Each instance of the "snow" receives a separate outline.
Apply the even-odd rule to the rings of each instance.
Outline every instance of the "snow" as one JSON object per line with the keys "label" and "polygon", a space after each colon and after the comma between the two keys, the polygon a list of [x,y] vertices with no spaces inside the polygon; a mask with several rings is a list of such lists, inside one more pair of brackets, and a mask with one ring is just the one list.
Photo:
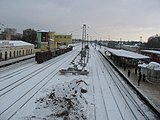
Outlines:
{"label": "snow", "polygon": [[160,64],[156,62],[151,62],[148,64],[144,64],[146,63],[140,64],[138,66],[143,68],[147,68],[151,70],[160,70]]}
{"label": "snow", "polygon": [[146,52],[156,54],[160,55],[160,51],[154,50],[141,50],[142,52]]}
{"label": "snow", "polygon": [[140,59],[145,59],[150,58],[150,57],[140,54],[129,51],[124,50],[120,49],[121,50],[116,49],[106,48],[106,50],[117,56],[126,57],[127,58]]}
{"label": "snow", "polygon": [[146,68],[148,65],[149,64],[143,63],[142,64],[138,64],[138,67]]}
{"label": "snow", "polygon": [[25,45],[29,46],[27,45],[31,46],[35,46],[34,45],[20,40],[12,41],[14,40],[0,40],[0,45],[9,45],[17,47],[20,46],[27,46]]}
{"label": "snow", "polygon": [[50,31],[44,30],[39,30],[36,32],[46,32],[46,33]]}
{"label": "snow", "polygon": [[147,67],[149,69],[156,70],[160,70],[160,64],[155,62],[150,62]]}
{"label": "snow", "polygon": [[[81,46],[75,46],[72,51],[52,59],[41,64],[37,64],[34,60],[30,63],[25,63],[24,65],[8,70],[4,72],[0,72],[0,119],[5,120],[9,119],[12,120],[41,120],[39,119],[48,120],[61,120],[66,119],[75,120],[77,119],[84,120],[143,120],[147,119],[153,120],[158,119],[146,105],[137,95],[123,80],[98,52],[97,50],[90,46],[89,53],[89,61],[85,64],[81,64],[83,67],[78,66],[78,69],[84,69],[90,72],[88,75],[70,74],[61,75],[59,71],[62,69],[67,69],[73,65],[73,63],[80,65],[80,58],[77,54],[80,52]],[[87,93],[82,93],[85,91]],[[69,102],[65,102],[68,100]]]}

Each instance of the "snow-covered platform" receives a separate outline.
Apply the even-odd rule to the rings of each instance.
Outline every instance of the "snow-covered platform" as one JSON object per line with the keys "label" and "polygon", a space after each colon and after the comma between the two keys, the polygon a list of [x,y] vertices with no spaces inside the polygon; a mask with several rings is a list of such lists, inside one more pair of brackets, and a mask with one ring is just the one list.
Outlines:
{"label": "snow-covered platform", "polygon": [[[154,107],[155,105],[156,110],[157,108],[159,112],[160,110],[160,84],[148,81],[149,80],[144,81],[142,80],[140,84],[140,86],[138,86],[138,78],[139,78],[138,74],[135,74],[135,68],[126,68],[126,70],[123,69],[125,68],[118,66],[116,66],[123,75],[124,73],[124,75],[127,79],[129,81],[135,86],[135,88],[141,92],[142,92],[142,93],[151,103],[151,105],[152,103]],[[105,51],[110,48],[102,47],[101,50],[98,46],[98,50],[101,51],[102,54],[105,55]],[[128,70],[130,70],[130,77],[128,77]],[[111,60],[110,58],[111,62],[114,62]],[[106,57],[109,59],[107,56]],[[124,54],[123,52],[122,54]]]}
{"label": "snow-covered platform", "polygon": [[35,57],[35,54],[30,54],[32,55],[28,55],[24,56],[11,59],[4,61],[0,61],[0,67],[2,67],[16,63],[21,61]]}
{"label": "snow-covered platform", "polygon": [[77,56],[81,48],[80,46],[76,46],[73,51],[67,53],[52,59],[41,64],[37,64],[36,62],[27,63],[14,69],[9,70],[0,72],[0,119],[5,120],[47,120],[102,120],[158,120],[159,118],[146,104],[143,100],[141,100],[137,94],[124,80],[106,60],[98,51],[91,47],[90,46],[89,53],[89,60],[86,65],[85,70],[89,71],[89,75],[70,74],[66,74],[62,75],[59,71],[62,69],[66,69],[69,68],[74,59],[78,69],[80,68],[78,63],[79,59]]}

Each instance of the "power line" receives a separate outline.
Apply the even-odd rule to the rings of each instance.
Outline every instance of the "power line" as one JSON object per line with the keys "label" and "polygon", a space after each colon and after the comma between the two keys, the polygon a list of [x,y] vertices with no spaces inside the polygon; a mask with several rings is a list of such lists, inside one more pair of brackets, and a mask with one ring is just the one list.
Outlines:
{"label": "power line", "polygon": [[83,27],[79,28],[73,30],[69,32],[66,33],[71,33],[76,32],[82,29],[82,28]]}

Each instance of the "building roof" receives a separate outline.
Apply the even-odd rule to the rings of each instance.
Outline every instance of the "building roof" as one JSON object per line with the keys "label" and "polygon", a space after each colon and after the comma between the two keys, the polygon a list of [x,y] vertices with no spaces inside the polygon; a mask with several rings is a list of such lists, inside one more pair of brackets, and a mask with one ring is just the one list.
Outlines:
{"label": "building roof", "polygon": [[140,50],[143,52],[151,53],[160,55],[160,51],[154,50]]}
{"label": "building roof", "polygon": [[19,40],[14,41],[12,40],[0,40],[0,46],[4,46],[2,45],[7,46],[16,46],[14,47],[18,46],[22,46],[26,45],[29,46],[27,45],[33,46],[33,44],[29,43]]}
{"label": "building roof", "polygon": [[150,62],[147,67],[148,69],[159,70],[160,70],[160,64],[155,62]]}
{"label": "building roof", "polygon": [[107,48],[107,49],[110,53],[115,55],[118,56],[127,58],[138,59],[146,59],[150,58],[150,57],[140,54],[133,52],[120,49],[119,51],[119,49],[115,49]]}
{"label": "building roof", "polygon": [[151,70],[160,70],[160,64],[155,62],[151,62],[148,64],[144,64],[146,63],[140,64],[138,66],[143,68],[147,68]]}
{"label": "building roof", "polygon": [[48,32],[50,31],[44,30],[39,30],[36,32]]}

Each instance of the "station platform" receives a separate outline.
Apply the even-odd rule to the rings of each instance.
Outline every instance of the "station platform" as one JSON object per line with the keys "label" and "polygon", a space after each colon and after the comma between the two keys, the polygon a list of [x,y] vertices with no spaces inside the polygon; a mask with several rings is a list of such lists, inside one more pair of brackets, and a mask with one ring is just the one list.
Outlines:
{"label": "station platform", "polygon": [[35,54],[30,54],[32,55],[28,55],[24,56],[11,59],[9,59],[5,61],[1,61],[0,63],[0,67],[2,67],[12,64],[22,61],[28,59],[36,57],[35,56]]}
{"label": "station platform", "polygon": [[[159,112],[160,110],[160,84],[154,83],[152,83],[146,80],[145,81],[141,80],[140,85],[139,87],[138,84],[138,74],[135,74],[135,69],[133,68],[126,68],[126,70],[124,70],[124,68],[114,64],[112,60],[110,58],[110,60],[121,72],[136,88],[137,89],[150,101],[153,105],[154,106],[158,109]],[[102,49],[98,48],[100,52],[104,55],[105,55],[104,51],[105,49],[104,47],[100,48]],[[128,70],[130,70],[130,75],[128,78]]]}

